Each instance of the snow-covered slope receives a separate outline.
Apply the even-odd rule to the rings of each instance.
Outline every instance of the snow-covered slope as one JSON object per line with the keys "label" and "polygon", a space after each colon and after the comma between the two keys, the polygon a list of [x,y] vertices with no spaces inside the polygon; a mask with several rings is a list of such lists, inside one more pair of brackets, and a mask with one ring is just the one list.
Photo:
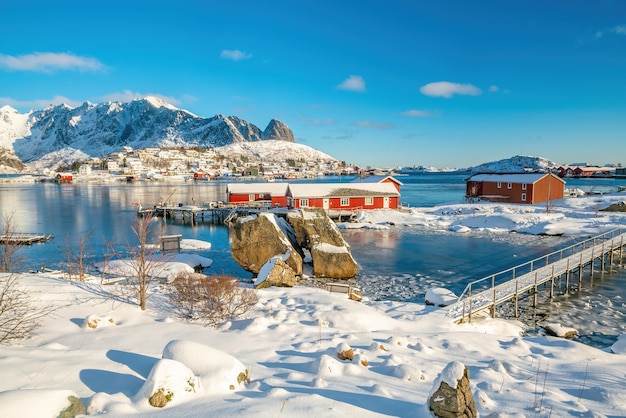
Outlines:
{"label": "snow-covered slope", "polygon": [[468,168],[468,171],[475,172],[513,172],[536,171],[545,171],[549,169],[558,167],[558,164],[544,158],[540,157],[526,156],[518,155],[508,159],[504,159],[486,163],[476,166]]}
{"label": "snow-covered slope", "polygon": [[190,146],[215,147],[236,143],[269,139],[294,142],[294,136],[288,126],[277,120],[272,120],[264,130],[235,116],[217,115],[211,118],[203,118],[179,109],[157,98],[147,98],[124,103],[114,102],[95,104],[87,102],[75,109],[63,104],[23,114],[8,106],[0,108],[0,146],[12,150],[24,163],[37,160],[50,153],[70,148],[98,157],[117,151],[123,146],[129,146],[133,148]]}
{"label": "snow-covered slope", "polygon": [[236,143],[215,149],[220,153],[231,156],[238,155],[245,155],[252,159],[266,161],[283,161],[289,159],[299,161],[303,160],[308,161],[330,161],[335,159],[329,155],[305,145],[276,140],[267,140],[260,142],[246,142]]}

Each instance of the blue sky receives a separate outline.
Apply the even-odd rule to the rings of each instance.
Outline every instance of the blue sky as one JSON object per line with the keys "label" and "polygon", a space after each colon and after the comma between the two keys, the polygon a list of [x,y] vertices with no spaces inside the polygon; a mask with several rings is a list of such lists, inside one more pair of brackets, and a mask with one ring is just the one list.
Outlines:
{"label": "blue sky", "polygon": [[325,1],[93,1],[35,1],[3,3],[0,22],[0,106],[9,105],[23,112],[63,102],[76,107],[83,102],[125,101],[153,94],[199,116],[235,115],[264,128],[273,117],[291,126],[298,141],[342,160],[364,166],[429,165],[439,167],[465,167],[521,154],[545,157],[559,163],[587,162],[601,165],[626,162],[626,0],[569,1],[445,1]]}

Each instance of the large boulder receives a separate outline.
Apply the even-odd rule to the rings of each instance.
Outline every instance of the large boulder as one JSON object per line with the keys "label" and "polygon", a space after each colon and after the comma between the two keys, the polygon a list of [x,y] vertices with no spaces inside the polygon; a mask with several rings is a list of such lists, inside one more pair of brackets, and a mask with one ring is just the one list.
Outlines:
{"label": "large boulder", "polygon": [[293,231],[286,221],[268,213],[264,213],[258,216],[251,216],[238,219],[234,225],[232,237],[232,256],[241,267],[257,275],[261,268],[273,257],[280,256],[296,275],[302,276],[302,257],[290,240],[289,236],[294,236]]}
{"label": "large boulder", "polygon": [[465,365],[455,360],[447,365],[435,381],[429,397],[429,407],[433,412],[436,417],[445,418],[475,418],[477,414],[475,403],[471,390],[469,378],[469,370]]}
{"label": "large boulder", "polygon": [[349,246],[345,241],[336,225],[327,215],[323,209],[315,208],[309,208],[288,213],[288,221],[292,225],[298,245],[309,250],[311,255],[314,276],[338,279],[347,279],[354,278],[358,271],[358,265],[351,255]]}

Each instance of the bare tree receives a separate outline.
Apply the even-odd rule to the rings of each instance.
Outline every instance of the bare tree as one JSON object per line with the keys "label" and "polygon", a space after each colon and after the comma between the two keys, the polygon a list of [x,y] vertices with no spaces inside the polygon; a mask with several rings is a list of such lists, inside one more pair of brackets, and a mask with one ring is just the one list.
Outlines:
{"label": "bare tree", "polygon": [[9,272],[20,265],[25,257],[16,255],[18,251],[22,246],[21,242],[17,239],[16,226],[14,219],[13,220],[14,212],[3,214],[1,219],[2,223],[0,226],[0,272]]}
{"label": "bare tree", "polygon": [[[135,245],[128,244],[126,250],[129,257],[125,260],[125,264],[132,276],[132,283],[136,293],[139,307],[145,311],[149,288],[152,283],[164,269],[164,264],[168,259],[167,255],[159,253],[158,241],[159,237],[152,233],[152,218],[148,216],[143,217],[138,217],[136,223],[131,228],[139,244]],[[118,252],[116,256],[121,256]]]}
{"label": "bare tree", "polygon": [[76,278],[80,281],[84,281],[86,270],[85,258],[89,256],[90,252],[88,245],[91,234],[91,229],[81,236],[77,244],[73,246],[68,235],[65,236],[65,250],[67,261],[67,272],[69,280]]}
{"label": "bare tree", "polygon": [[40,325],[40,320],[53,312],[56,309],[50,305],[34,307],[30,294],[26,290],[19,287],[19,283],[16,275],[4,275],[0,274],[0,344],[8,344],[14,341],[26,338],[34,330]]}

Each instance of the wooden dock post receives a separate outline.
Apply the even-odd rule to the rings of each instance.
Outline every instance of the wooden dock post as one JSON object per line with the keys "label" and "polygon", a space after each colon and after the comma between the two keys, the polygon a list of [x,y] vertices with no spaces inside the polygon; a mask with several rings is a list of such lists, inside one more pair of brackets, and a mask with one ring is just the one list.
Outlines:
{"label": "wooden dock post", "polygon": [[604,275],[605,269],[605,252],[604,241],[602,245],[601,256],[601,277],[605,276]]}
{"label": "wooden dock post", "polygon": [[552,272],[550,280],[550,299],[553,299],[554,297],[554,265],[552,265]]}
{"label": "wooden dock post", "polygon": [[565,293],[566,294],[570,293],[569,292],[569,285],[570,273],[571,273],[569,265],[570,264],[570,260],[568,258],[567,262],[566,273]]}
{"label": "wooden dock post", "polygon": [[518,313],[518,281],[516,281],[515,286],[514,306],[514,312],[515,318],[518,318],[519,314]]}
{"label": "wooden dock post", "polygon": [[538,274],[535,270],[534,281],[534,286],[533,291],[534,289],[533,298],[533,308],[536,308],[537,306],[537,293],[538,291],[537,286],[537,282]]}

